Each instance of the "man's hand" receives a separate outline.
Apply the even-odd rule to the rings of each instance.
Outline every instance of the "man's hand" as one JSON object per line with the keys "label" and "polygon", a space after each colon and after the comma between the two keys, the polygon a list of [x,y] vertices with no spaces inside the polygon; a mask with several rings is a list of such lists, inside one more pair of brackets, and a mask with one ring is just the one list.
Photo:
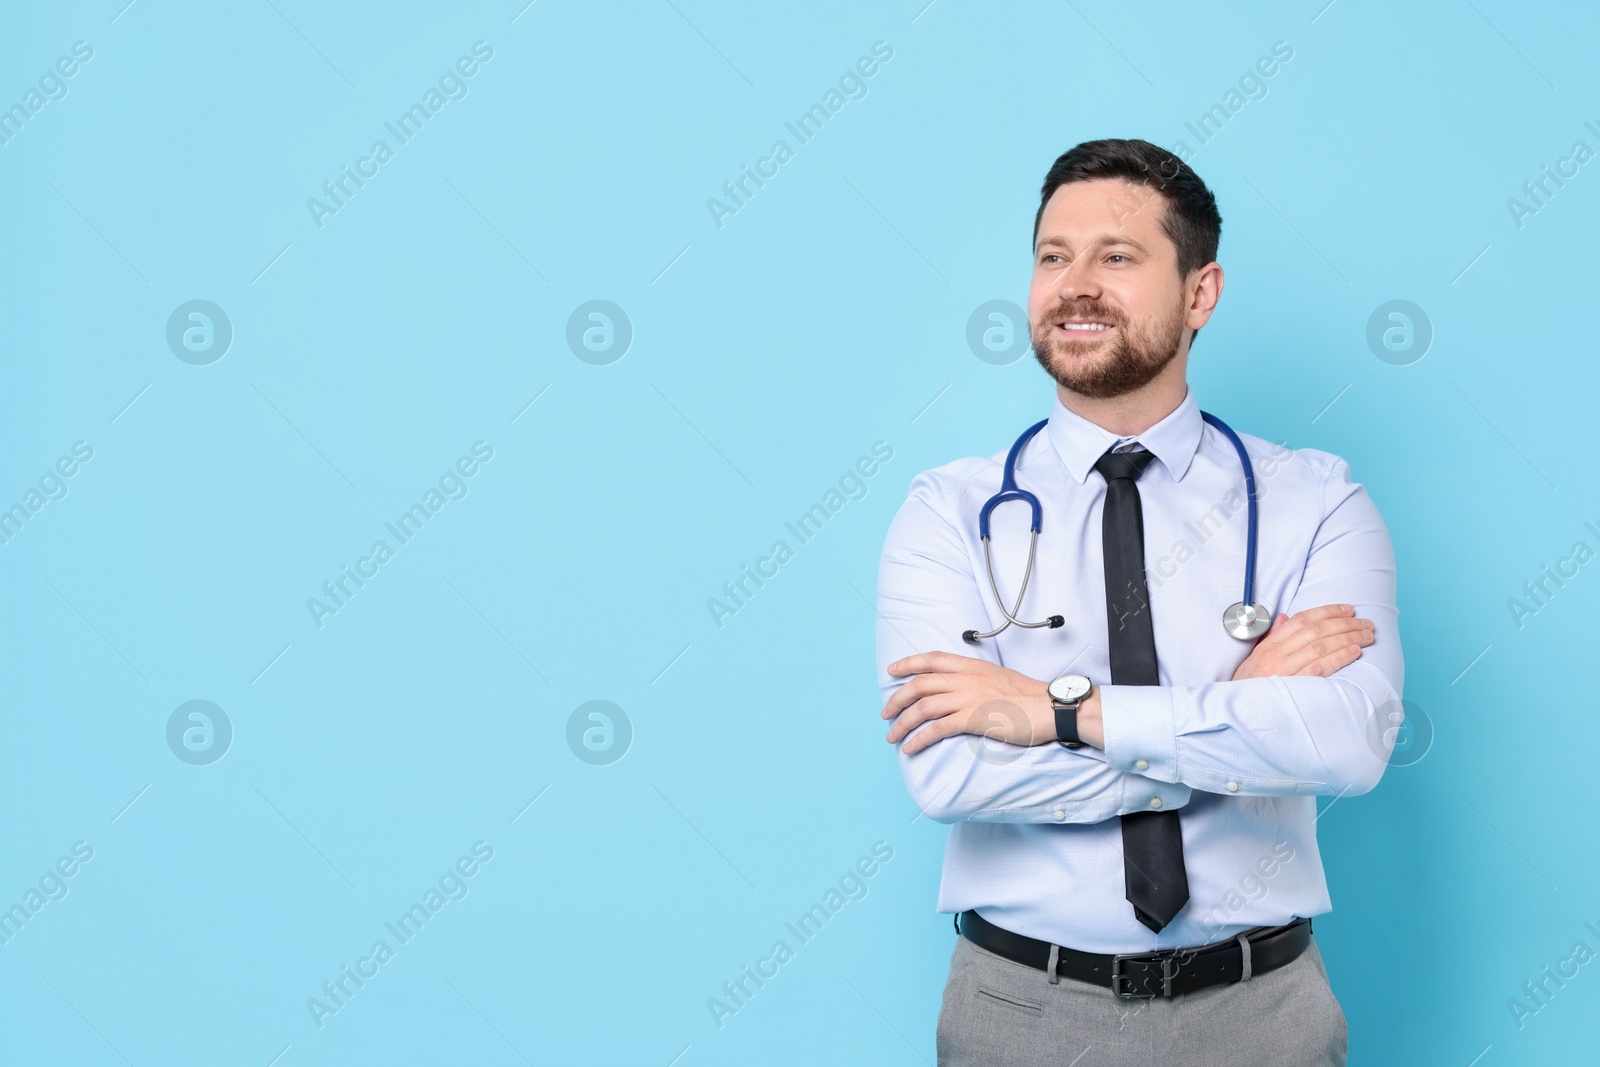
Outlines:
{"label": "man's hand", "polygon": [[1358,659],[1362,648],[1374,642],[1373,621],[1355,617],[1352,604],[1334,604],[1306,610],[1291,617],[1280,613],[1268,631],[1234,673],[1233,680],[1277,676],[1328,676]]}
{"label": "man's hand", "polygon": [[897,718],[885,740],[895,744],[924,722],[932,723],[904,744],[902,751],[909,755],[947,737],[964,733],[980,735],[1022,746],[1037,745],[1057,738],[1046,683],[984,660],[937,651],[897,660],[886,668],[891,677],[913,676],[892,695],[882,711],[882,718]]}

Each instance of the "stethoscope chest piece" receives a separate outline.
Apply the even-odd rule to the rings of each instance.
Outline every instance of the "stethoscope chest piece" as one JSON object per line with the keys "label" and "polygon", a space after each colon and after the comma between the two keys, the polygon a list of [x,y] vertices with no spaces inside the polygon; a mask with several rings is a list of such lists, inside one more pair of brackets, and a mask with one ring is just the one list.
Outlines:
{"label": "stethoscope chest piece", "polygon": [[1238,601],[1223,612],[1223,624],[1225,629],[1232,637],[1242,640],[1250,640],[1261,636],[1271,627],[1272,617],[1265,607],[1258,603],[1247,605]]}

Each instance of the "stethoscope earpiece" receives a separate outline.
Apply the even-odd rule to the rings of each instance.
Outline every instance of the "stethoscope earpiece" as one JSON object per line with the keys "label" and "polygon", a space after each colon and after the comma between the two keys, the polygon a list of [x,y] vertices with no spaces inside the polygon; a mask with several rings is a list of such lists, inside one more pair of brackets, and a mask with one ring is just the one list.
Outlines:
{"label": "stethoscope earpiece", "polygon": [[[962,633],[963,641],[974,645],[981,639],[992,638],[1013,625],[1029,628],[1061,628],[1064,624],[1064,616],[1052,615],[1040,622],[1026,622],[1017,618],[1034,565],[1037,542],[1042,526],[1042,507],[1036,495],[1017,487],[1014,467],[1022,450],[1033,437],[1049,423],[1047,418],[1028,428],[1016,441],[1007,455],[1000,491],[990,498],[980,511],[979,527],[989,581],[996,603],[1006,621],[992,632],[969,630]],[[1273,614],[1254,600],[1254,573],[1258,525],[1257,496],[1252,464],[1241,440],[1222,420],[1202,410],[1201,417],[1230,439],[1239,457],[1247,488],[1247,536],[1243,600],[1226,609],[1223,615],[1224,630],[1238,640],[1252,640],[1264,634],[1271,626]],[[990,516],[995,506],[1011,500],[1021,500],[1029,503],[1032,515],[1029,557],[1015,602],[1008,611],[999,591],[993,568],[990,544]]]}

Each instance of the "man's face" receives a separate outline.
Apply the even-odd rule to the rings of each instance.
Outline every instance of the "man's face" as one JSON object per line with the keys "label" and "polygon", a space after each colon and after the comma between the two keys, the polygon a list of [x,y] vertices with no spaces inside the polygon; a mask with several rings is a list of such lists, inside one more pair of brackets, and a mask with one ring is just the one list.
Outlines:
{"label": "man's face", "polygon": [[1040,220],[1028,306],[1033,352],[1043,368],[1065,388],[1089,398],[1109,398],[1132,392],[1149,383],[1176,357],[1183,342],[1189,293],[1176,268],[1176,249],[1159,225],[1167,203],[1155,189],[1118,179],[1098,179],[1061,185],[1051,196]]}

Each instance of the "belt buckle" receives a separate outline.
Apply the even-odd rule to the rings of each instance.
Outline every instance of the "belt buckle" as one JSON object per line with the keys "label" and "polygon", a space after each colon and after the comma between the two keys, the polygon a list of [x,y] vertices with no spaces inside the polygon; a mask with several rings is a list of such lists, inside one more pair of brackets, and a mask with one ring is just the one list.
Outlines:
{"label": "belt buckle", "polygon": [[[1126,999],[1152,999],[1158,996],[1171,998],[1172,994],[1171,983],[1178,970],[1178,960],[1169,952],[1133,953],[1113,955],[1111,962],[1110,988],[1116,996]],[[1127,961],[1134,961],[1144,963],[1160,962],[1161,966],[1162,982],[1161,993],[1125,991],[1120,984],[1129,977],[1122,973],[1122,964]]]}

